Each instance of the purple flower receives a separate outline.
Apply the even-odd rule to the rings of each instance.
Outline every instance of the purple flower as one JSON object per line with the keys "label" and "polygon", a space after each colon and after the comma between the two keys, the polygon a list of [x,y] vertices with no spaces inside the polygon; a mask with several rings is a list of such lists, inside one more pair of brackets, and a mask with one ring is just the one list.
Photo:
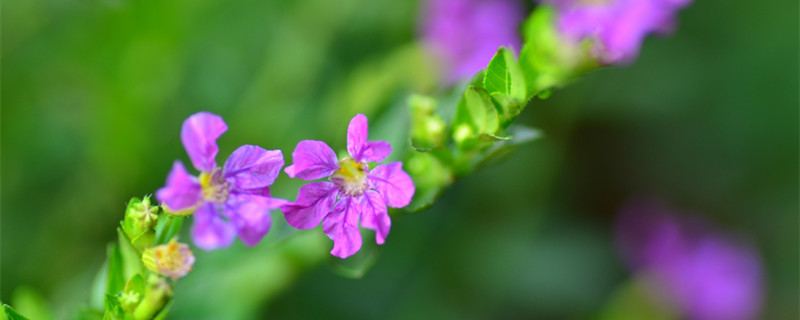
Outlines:
{"label": "purple flower", "polygon": [[389,143],[384,141],[367,141],[367,117],[359,113],[351,121],[348,128],[347,143],[347,150],[350,156],[339,160],[333,150],[322,141],[306,140],[299,142],[292,155],[293,164],[285,168],[285,172],[291,177],[309,181],[328,177],[329,181],[312,182],[300,188],[296,201],[281,208],[289,224],[298,229],[310,229],[316,227],[322,220],[324,233],[335,242],[331,252],[334,256],[345,258],[355,253],[360,249],[362,241],[359,229],[359,221],[362,227],[375,230],[377,244],[383,244],[389,232],[391,221],[386,206],[398,208],[408,205],[415,191],[413,182],[409,175],[403,171],[401,162],[394,162],[377,166],[371,171],[367,163],[383,161],[392,151]]}
{"label": "purple flower", "polygon": [[175,162],[166,182],[166,186],[157,191],[156,196],[162,203],[165,209],[174,214],[184,214],[194,212],[195,221],[192,230],[192,237],[198,247],[208,250],[229,246],[236,235],[248,246],[255,246],[269,230],[271,225],[269,210],[276,209],[288,201],[271,197],[269,187],[277,177],[284,163],[281,150],[266,150],[258,146],[244,145],[235,150],[220,169],[214,160],[218,151],[216,139],[228,129],[221,117],[207,112],[200,112],[189,117],[183,124],[181,132],[181,140],[195,168],[201,172],[198,177],[191,176],[180,161]]}
{"label": "purple flower", "polygon": [[608,64],[625,63],[630,62],[637,57],[640,47],[646,35],[650,33],[667,33],[672,30],[674,23],[673,18],[677,11],[691,2],[691,0],[609,0],[597,2],[593,1],[571,0],[543,0],[542,2],[553,4],[559,12],[558,29],[567,39],[576,44],[586,39],[590,39],[594,41],[592,52],[603,63]]}
{"label": "purple flower", "polygon": [[659,291],[666,292],[671,303],[675,303],[687,318],[704,320],[719,319],[751,319],[757,317],[762,301],[762,271],[760,259],[752,248],[709,230],[707,226],[696,221],[682,221],[673,213],[661,206],[648,202],[632,202],[621,211],[617,227],[617,239],[622,256],[634,271],[647,273],[653,276]]}
{"label": "purple flower", "polygon": [[524,11],[520,4],[512,0],[483,1],[479,0],[431,0],[424,4],[421,25],[421,33],[425,43],[443,64],[448,74],[448,81],[452,82],[464,79],[468,79],[487,66],[493,56],[500,46],[508,46],[517,49],[521,48],[518,27],[524,17]]}

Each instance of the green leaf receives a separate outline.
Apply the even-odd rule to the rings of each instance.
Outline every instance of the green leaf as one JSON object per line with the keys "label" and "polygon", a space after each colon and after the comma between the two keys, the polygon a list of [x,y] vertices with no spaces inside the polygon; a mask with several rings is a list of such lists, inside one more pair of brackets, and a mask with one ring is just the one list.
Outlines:
{"label": "green leaf", "polygon": [[330,255],[330,265],[333,271],[342,276],[354,279],[359,279],[363,277],[375,263],[380,253],[380,248],[374,240],[375,234],[371,230],[361,229],[362,243],[362,247],[357,253],[345,259],[341,259]]}
{"label": "green leaf", "polygon": [[104,309],[104,298],[107,291],[109,263],[110,255],[104,262],[102,266],[95,276],[92,285],[90,294],[89,305],[92,309],[96,310],[100,310]]}
{"label": "green leaf", "polygon": [[133,276],[143,271],[143,265],[141,261],[141,253],[131,245],[130,241],[121,229],[118,227],[118,234],[119,248],[123,264],[123,278],[125,282]]}
{"label": "green leaf", "polygon": [[106,295],[115,295],[124,289],[125,281],[124,261],[118,245],[116,244],[109,244],[107,251],[108,253],[108,261],[107,282]]}
{"label": "green leaf", "polygon": [[19,312],[23,313],[33,319],[53,319],[53,312],[46,299],[43,295],[33,288],[25,285],[17,287],[14,291],[11,298],[11,302]]}
{"label": "green leaf", "polygon": [[469,86],[463,96],[457,107],[455,118],[453,124],[453,137],[462,149],[469,149],[475,147],[478,141],[477,138],[480,134],[496,134],[500,128],[500,119],[496,108],[487,91],[482,88],[473,86]]}
{"label": "green leaf", "polygon": [[158,245],[167,243],[171,239],[176,236],[177,236],[181,229],[184,217],[168,215],[169,214],[161,214],[155,229],[155,238],[156,236],[155,244]]}
{"label": "green leaf", "polygon": [[174,299],[171,299],[156,315],[153,319],[154,320],[165,320],[174,302]]}
{"label": "green leaf", "polygon": [[[75,320],[101,320],[103,319],[104,311],[97,310],[90,308],[84,308],[86,307],[79,309],[76,316],[75,315]],[[102,307],[98,309],[103,309],[103,307]]]}
{"label": "green leaf", "polygon": [[16,311],[10,306],[4,303],[3,307],[3,311],[6,318],[10,320],[27,320],[30,319],[20,314]]}
{"label": "green leaf", "polygon": [[490,94],[499,93],[516,100],[521,101],[526,100],[526,82],[519,65],[513,53],[508,49],[501,47],[494,56],[487,67],[483,85]]}
{"label": "green leaf", "polygon": [[121,320],[124,316],[124,312],[121,307],[119,303],[118,298],[114,295],[107,294],[105,297],[105,310],[103,318],[105,320]]}
{"label": "green leaf", "polygon": [[588,42],[577,44],[566,42],[556,29],[556,10],[548,5],[542,5],[537,7],[523,24],[523,31],[525,42],[520,54],[519,63],[522,73],[526,80],[526,89],[528,98],[535,96],[542,98],[542,91],[563,86],[582,74],[599,67],[598,61],[590,55],[592,43]]}

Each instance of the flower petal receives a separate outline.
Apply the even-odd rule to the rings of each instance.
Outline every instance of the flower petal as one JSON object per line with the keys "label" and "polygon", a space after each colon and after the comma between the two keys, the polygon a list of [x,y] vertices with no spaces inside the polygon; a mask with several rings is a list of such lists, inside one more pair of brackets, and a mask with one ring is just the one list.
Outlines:
{"label": "flower petal", "polygon": [[384,160],[392,151],[391,146],[388,142],[383,141],[367,142],[368,130],[368,126],[367,117],[362,114],[357,114],[351,121],[348,128],[347,150],[351,157],[358,162],[379,162]]}
{"label": "flower petal", "polygon": [[269,210],[277,208],[286,203],[286,200],[270,198],[252,194],[236,194],[229,197],[226,209],[226,214],[230,219],[234,226],[239,237],[246,246],[255,246],[268,233],[272,222]]}
{"label": "flower petal", "polygon": [[353,159],[357,161],[363,147],[366,142],[368,134],[368,125],[366,116],[362,114],[358,114],[351,119],[348,127],[347,142],[347,148],[348,152]]}
{"label": "flower petal", "polygon": [[181,139],[186,150],[193,164],[199,171],[210,172],[216,167],[215,157],[218,151],[218,147],[216,143],[216,139],[227,130],[227,126],[220,116],[206,112],[200,112],[191,116],[184,121],[181,132]]}
{"label": "flower petal", "polygon": [[226,161],[223,170],[226,179],[232,179],[235,186],[241,189],[249,189],[262,188],[271,185],[277,177],[284,164],[282,153],[280,150],[266,150],[258,146],[248,145],[243,145],[235,150]]}
{"label": "flower petal", "polygon": [[332,211],[325,218],[323,222],[323,230],[328,237],[334,241],[334,246],[330,254],[340,258],[346,258],[357,252],[363,244],[358,226],[361,209],[357,199],[350,197],[346,197],[338,202]]}
{"label": "flower petal", "polygon": [[194,177],[189,175],[182,163],[179,161],[175,161],[166,181],[166,185],[156,192],[156,198],[165,205],[168,209],[176,211],[189,208],[197,204],[201,198],[201,187]]}
{"label": "flower petal", "polygon": [[195,245],[205,250],[211,250],[228,246],[232,243],[236,233],[234,226],[229,222],[224,220],[218,211],[222,209],[213,203],[206,203],[198,208],[193,216],[195,220],[192,229],[192,235]]}
{"label": "flower petal", "polygon": [[285,216],[288,223],[298,229],[311,229],[317,227],[324,216],[330,212],[336,199],[338,188],[335,184],[325,181],[308,183],[299,189],[297,201],[282,206],[281,209]]}
{"label": "flower petal", "polygon": [[376,166],[369,174],[370,186],[379,192],[387,206],[398,208],[403,207],[409,204],[415,192],[415,187],[413,181],[407,173],[402,170],[402,162],[394,162],[388,164]]}
{"label": "flower petal", "polygon": [[334,152],[328,145],[321,141],[309,140],[304,140],[299,142],[292,154],[293,164],[285,168],[285,172],[292,178],[299,178],[305,180],[315,180],[330,176],[334,172],[339,169],[337,156]]}
{"label": "flower petal", "polygon": [[384,202],[380,195],[376,191],[368,190],[360,200],[360,204],[362,212],[361,223],[362,227],[376,231],[376,241],[380,246],[384,243],[387,236],[388,236],[391,224],[391,220]]}

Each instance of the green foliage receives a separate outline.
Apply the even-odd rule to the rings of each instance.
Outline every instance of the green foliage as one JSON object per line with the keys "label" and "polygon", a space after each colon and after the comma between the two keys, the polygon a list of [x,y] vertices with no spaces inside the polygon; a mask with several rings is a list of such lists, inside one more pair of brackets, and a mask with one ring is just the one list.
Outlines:
{"label": "green foliage", "polygon": [[522,74],[520,67],[514,55],[508,48],[501,47],[494,56],[487,67],[485,73],[483,85],[486,90],[491,94],[498,93],[518,100],[522,100],[526,99],[525,83],[525,79]]}
{"label": "green foliage", "polygon": [[122,255],[118,244],[109,244],[107,249],[108,255],[107,285],[105,293],[108,295],[115,295],[124,289],[125,282],[125,267]]}
{"label": "green foliage", "polygon": [[130,241],[122,231],[122,230],[118,228],[118,232],[119,250],[122,258],[123,268],[123,277],[126,281],[136,274],[143,272],[143,266],[141,260],[141,252],[134,248]]}
{"label": "green foliage", "polygon": [[526,81],[519,63],[513,53],[508,49],[501,47],[494,56],[490,62],[485,72],[483,86],[495,100],[498,104],[500,113],[503,119],[503,123],[510,123],[521,111],[527,102],[528,98]]}
{"label": "green foliage", "polygon": [[125,313],[120,305],[118,298],[114,295],[107,294],[105,297],[105,310],[103,320],[120,320],[125,318]]}
{"label": "green foliage", "polygon": [[181,229],[184,217],[180,216],[176,216],[165,214],[161,214],[159,218],[155,228],[155,245],[159,245],[167,243],[171,239],[176,236],[177,236]]}
{"label": "green foliage", "polygon": [[458,145],[460,149],[472,149],[479,146],[482,138],[488,136],[495,135],[500,129],[500,118],[498,112],[489,95],[485,89],[474,86],[469,86],[457,107],[455,116],[452,127],[452,135],[454,140]]}
{"label": "green foliage", "polygon": [[54,319],[53,311],[45,297],[40,292],[29,286],[22,286],[14,289],[11,299],[11,304],[21,313],[26,315],[32,319]]}
{"label": "green foliage", "polygon": [[519,62],[522,73],[526,79],[527,97],[549,95],[546,91],[551,88],[560,87],[566,84],[582,74],[598,67],[598,62],[588,54],[591,44],[587,42],[577,46],[564,40],[556,29],[555,18],[555,10],[548,5],[538,6],[525,22],[523,26],[523,36],[525,41],[520,54]]}
{"label": "green foliage", "polygon": [[2,308],[4,317],[9,320],[28,320],[28,318],[20,314],[16,311],[10,306],[6,304],[4,304]]}

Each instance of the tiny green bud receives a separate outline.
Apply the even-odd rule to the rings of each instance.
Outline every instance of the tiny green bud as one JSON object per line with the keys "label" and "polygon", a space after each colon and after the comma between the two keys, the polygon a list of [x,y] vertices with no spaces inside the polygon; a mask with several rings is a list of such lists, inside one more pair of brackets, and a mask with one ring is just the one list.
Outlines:
{"label": "tiny green bud", "polygon": [[142,201],[134,206],[134,210],[132,214],[138,227],[142,229],[150,229],[155,227],[158,217],[159,206],[151,206],[150,197],[146,196]]}
{"label": "tiny green bud", "polygon": [[120,304],[122,308],[125,312],[129,312],[129,313],[134,311],[138,305],[141,299],[141,295],[139,292],[131,291],[127,291],[122,293],[119,299]]}
{"label": "tiny green bud", "polygon": [[428,148],[438,147],[444,143],[446,125],[440,116],[435,113],[436,107],[436,100],[431,97],[420,95],[413,95],[408,100],[411,116],[411,134],[412,142],[415,147]]}
{"label": "tiny green bud", "polygon": [[467,124],[466,123],[458,126],[455,130],[453,134],[453,137],[456,142],[460,144],[472,136],[473,136],[473,131],[471,127]]}

